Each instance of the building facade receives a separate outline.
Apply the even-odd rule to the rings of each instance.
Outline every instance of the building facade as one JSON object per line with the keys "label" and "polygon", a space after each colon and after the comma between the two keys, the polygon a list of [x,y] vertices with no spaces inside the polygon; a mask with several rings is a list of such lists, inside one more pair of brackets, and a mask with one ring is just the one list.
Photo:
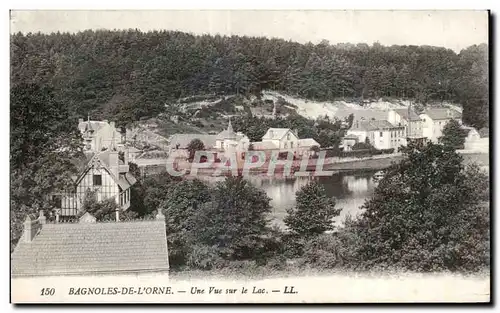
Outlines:
{"label": "building facade", "polygon": [[313,149],[315,148],[320,149],[320,144],[311,138],[306,138],[300,139],[297,134],[297,132],[287,128],[270,128],[262,138],[261,142],[253,142],[252,144],[255,150],[269,150],[267,151],[275,150],[292,152],[295,156],[308,157],[314,153]]}
{"label": "building facade", "polygon": [[234,132],[231,122],[229,121],[227,129],[223,130],[215,136],[215,149],[216,149],[224,153],[236,153],[240,154],[248,150],[250,143],[249,138],[244,134],[240,132]]}
{"label": "building facade", "polygon": [[377,149],[393,149],[397,150],[398,148],[406,143],[405,139],[406,135],[405,126],[396,126],[385,120],[372,120],[368,121],[355,121],[352,126],[347,132],[347,135],[356,136],[359,142],[368,142]]}
{"label": "building facade", "polygon": [[136,179],[130,172],[128,161],[125,153],[120,158],[120,152],[116,149],[112,149],[96,153],[88,154],[85,165],[79,175],[74,180],[74,185],[71,190],[52,194],[51,196],[55,206],[59,210],[62,217],[72,217],[77,216],[87,197],[92,197],[99,202],[110,199],[113,199],[120,209],[126,210],[130,207],[131,195],[131,187],[136,183]]}
{"label": "building facade", "polygon": [[126,130],[117,129],[114,122],[108,122],[107,120],[99,121],[91,121],[89,117],[88,120],[79,119],[78,127],[82,135],[84,142],[84,151],[91,151],[98,152],[113,145],[117,146],[121,144],[125,144],[126,138]]}
{"label": "building facade", "polygon": [[424,137],[435,143],[437,143],[439,139],[443,134],[442,132],[445,126],[449,121],[453,119],[457,121],[461,124],[461,114],[455,110],[447,108],[432,108],[423,112],[420,116],[423,122],[423,137]]}
{"label": "building facade", "polygon": [[423,124],[422,120],[419,115],[409,108],[407,109],[393,109],[389,110],[388,115],[388,120],[391,124],[401,126],[405,126],[406,136],[411,139],[418,139],[423,138]]}

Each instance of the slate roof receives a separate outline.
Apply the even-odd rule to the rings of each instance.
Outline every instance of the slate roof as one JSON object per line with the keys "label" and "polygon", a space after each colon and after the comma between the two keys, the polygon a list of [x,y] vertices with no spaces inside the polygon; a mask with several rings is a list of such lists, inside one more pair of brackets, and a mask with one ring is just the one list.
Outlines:
{"label": "slate roof", "polygon": [[262,139],[279,140],[283,138],[288,131],[292,131],[288,128],[269,128],[265,135],[262,138]]}
{"label": "slate roof", "polygon": [[417,114],[412,110],[410,110],[410,114],[408,113],[408,109],[395,109],[393,110],[403,118],[408,121],[410,115],[411,120],[413,121],[417,121],[421,120],[418,114]]}
{"label": "slate roof", "polygon": [[424,114],[428,115],[431,119],[436,120],[461,119],[462,115],[461,113],[456,111],[456,110],[445,108],[432,108],[424,111],[423,114]]}
{"label": "slate roof", "polygon": [[174,134],[176,135],[172,135],[169,139],[169,146],[173,148],[176,148],[177,144],[179,144],[179,149],[186,149],[189,144],[193,139],[197,139],[201,140],[204,144],[205,148],[211,148],[215,146],[216,140],[217,135],[197,134]]}
{"label": "slate roof", "polygon": [[358,121],[354,122],[350,130],[371,131],[373,131],[387,129],[397,128],[399,127],[393,125],[389,122],[385,120],[370,120],[366,121]]}
{"label": "slate roof", "polygon": [[11,269],[13,277],[28,276],[71,275],[110,274],[153,271],[167,271],[169,267],[165,223],[161,220],[145,221],[97,223],[74,223],[44,224],[41,230],[30,243],[25,242],[23,235],[11,257],[12,258]]}
{"label": "slate roof", "polygon": [[299,139],[298,142],[299,147],[307,147],[318,146],[319,148],[320,144],[318,142],[311,138],[308,138],[304,139]]}
{"label": "slate roof", "polygon": [[355,140],[359,139],[359,137],[353,134],[346,134],[348,135],[344,136],[344,139],[355,139]]}

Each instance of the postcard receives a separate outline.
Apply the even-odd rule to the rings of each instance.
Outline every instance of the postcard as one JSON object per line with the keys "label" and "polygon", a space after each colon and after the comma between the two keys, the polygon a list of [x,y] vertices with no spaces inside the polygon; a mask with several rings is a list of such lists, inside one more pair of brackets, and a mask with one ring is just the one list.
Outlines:
{"label": "postcard", "polygon": [[101,10],[86,11],[12,10],[10,14],[10,237],[11,303],[490,303],[490,125],[488,11],[248,10]]}

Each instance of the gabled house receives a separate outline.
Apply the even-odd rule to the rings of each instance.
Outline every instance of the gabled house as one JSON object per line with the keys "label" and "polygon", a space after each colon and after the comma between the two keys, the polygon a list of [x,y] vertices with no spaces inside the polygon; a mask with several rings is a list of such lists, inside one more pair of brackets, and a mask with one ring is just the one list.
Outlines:
{"label": "gabled house", "polygon": [[52,200],[55,202],[56,208],[60,209],[61,217],[73,217],[77,215],[83,204],[86,196],[95,196],[97,201],[103,201],[109,199],[113,199],[122,210],[126,210],[130,207],[131,193],[131,186],[136,183],[136,178],[130,173],[127,153],[123,153],[121,158],[120,153],[117,149],[112,148],[109,150],[98,152],[87,152],[85,160],[82,160],[80,175],[73,177],[74,184],[71,190],[65,192],[52,194]]}
{"label": "gabled house", "polygon": [[70,280],[80,277],[129,275],[134,278],[152,274],[168,278],[169,265],[165,218],[160,211],[154,220],[146,220],[122,222],[97,222],[93,216],[87,213],[80,218],[79,222],[73,223],[48,222],[42,210],[39,216],[29,215],[24,222],[24,231],[11,256],[11,272],[13,280],[25,278],[34,279],[38,277],[42,280],[52,276],[71,276]]}
{"label": "gabled house", "polygon": [[265,135],[262,138],[262,142],[266,142],[272,144],[276,149],[283,150],[292,150],[297,148],[299,140],[298,136],[295,132],[290,129],[286,128],[269,128]]}
{"label": "gabled house", "polygon": [[453,119],[457,121],[461,124],[461,120],[462,116],[460,112],[449,108],[431,108],[424,111],[420,116],[423,122],[423,136],[436,143],[442,135],[442,132],[445,126],[449,121]]}
{"label": "gabled house", "polygon": [[88,120],[79,119],[78,128],[82,135],[84,142],[84,151],[91,151],[98,152],[112,145],[116,146],[120,144],[124,144],[126,139],[126,130],[122,131],[122,130],[115,127],[115,122],[108,122],[107,120],[99,121],[91,121],[89,117]]}
{"label": "gabled house", "polygon": [[293,152],[297,156],[301,156],[305,157],[313,154],[312,147],[320,148],[320,144],[312,138],[299,139],[297,132],[287,128],[269,128],[265,135],[263,136],[261,141],[252,143],[254,150],[276,150]]}

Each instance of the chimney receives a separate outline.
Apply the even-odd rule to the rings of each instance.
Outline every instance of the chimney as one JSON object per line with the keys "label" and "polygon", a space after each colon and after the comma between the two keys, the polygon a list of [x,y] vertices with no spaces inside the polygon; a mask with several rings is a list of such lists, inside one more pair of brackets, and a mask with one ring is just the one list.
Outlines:
{"label": "chimney", "polygon": [[296,136],[299,137],[298,133],[298,129],[294,129],[293,131]]}
{"label": "chimney", "polygon": [[79,124],[84,122],[84,119],[83,118],[79,118]]}
{"label": "chimney", "polygon": [[108,123],[108,120],[106,119],[104,119],[103,122]]}
{"label": "chimney", "polygon": [[161,209],[156,210],[158,211],[158,212],[156,216],[156,220],[160,220],[165,221],[165,216],[163,214]]}
{"label": "chimney", "polygon": [[[115,123],[116,122],[112,121],[109,123],[112,128],[115,128]],[[107,120],[104,121],[109,122]]]}
{"label": "chimney", "polygon": [[273,137],[273,130],[269,130],[269,134],[272,139]]}

